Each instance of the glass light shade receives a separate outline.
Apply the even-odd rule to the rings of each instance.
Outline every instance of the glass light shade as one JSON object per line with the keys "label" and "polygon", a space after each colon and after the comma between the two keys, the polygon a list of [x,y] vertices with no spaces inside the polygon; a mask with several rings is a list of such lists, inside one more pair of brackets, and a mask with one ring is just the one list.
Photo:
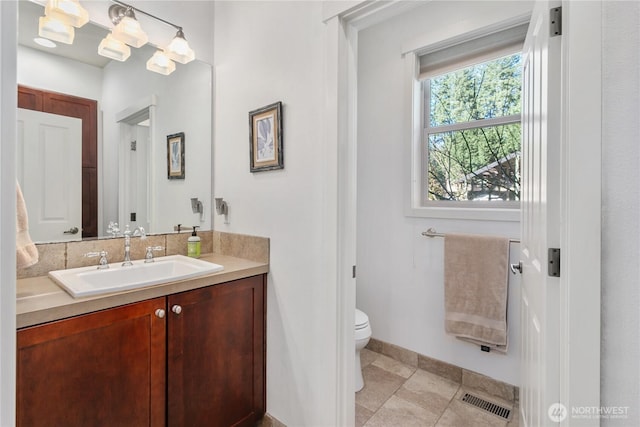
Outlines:
{"label": "glass light shade", "polygon": [[112,31],[113,37],[131,46],[138,48],[146,44],[148,40],[148,36],[142,29],[138,21],[134,18],[125,15]]}
{"label": "glass light shade", "polygon": [[131,50],[128,45],[114,38],[112,34],[108,34],[100,43],[98,49],[98,53],[102,56],[123,62],[127,60],[131,54]]}
{"label": "glass light shade", "polygon": [[173,60],[185,64],[195,59],[195,55],[194,51],[190,48],[187,41],[184,37],[182,31],[179,31],[177,35],[173,39],[168,46],[166,50],[166,54]]}
{"label": "glass light shade", "polygon": [[75,32],[73,27],[49,16],[39,17],[39,36],[62,43],[69,44],[73,43]]}
{"label": "glass light shade", "polygon": [[163,51],[159,50],[154,53],[154,54],[147,62],[146,66],[148,70],[156,72],[160,74],[167,75],[171,74],[176,68],[175,64]]}
{"label": "glass light shade", "polygon": [[89,13],[81,6],[77,0],[48,0],[45,9],[46,16],[58,19],[64,23],[78,28],[87,23],[89,19]]}

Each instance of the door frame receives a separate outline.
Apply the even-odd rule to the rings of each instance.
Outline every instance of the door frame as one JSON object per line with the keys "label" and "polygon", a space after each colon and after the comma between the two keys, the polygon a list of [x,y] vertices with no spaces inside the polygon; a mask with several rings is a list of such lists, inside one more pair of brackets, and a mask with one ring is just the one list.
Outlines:
{"label": "door frame", "polygon": [[[565,344],[560,348],[560,399],[569,412],[576,407],[600,407],[600,338],[601,258],[601,219],[602,73],[602,1],[578,2],[562,0],[563,23],[562,70],[562,127],[561,192],[563,219],[563,229],[561,237],[561,285],[560,306],[564,317],[560,326],[560,341]],[[599,418],[588,420],[580,419],[580,425],[599,425]],[[571,425],[571,419],[569,415],[561,425]]]}
{"label": "door frame", "polygon": [[134,122],[142,117],[146,117],[150,122],[149,131],[149,138],[147,156],[147,179],[146,222],[144,226],[148,233],[153,232],[152,227],[157,227],[157,209],[152,208],[156,205],[157,185],[154,178],[158,167],[154,161],[157,157],[156,153],[158,142],[155,122],[156,124],[157,95],[153,94],[148,97],[139,100],[115,115],[115,120],[119,125],[119,131],[118,154],[122,159],[126,159],[125,165],[119,168],[118,177],[118,220],[121,226],[129,222],[127,215],[128,202],[131,190],[128,180],[129,158],[127,152],[130,148],[129,141],[125,139],[125,126],[131,126]]}
{"label": "door frame", "polygon": [[[565,225],[561,238],[562,253],[561,306],[565,314],[560,332],[561,341],[564,345],[560,348],[560,398],[567,408],[600,405],[600,313],[601,153],[601,52],[597,47],[602,45],[602,2],[573,2],[563,0],[562,95],[562,128],[563,136],[561,181],[563,200],[563,221]],[[376,2],[346,2],[342,11],[325,4],[326,68],[325,85],[327,92],[325,127],[331,152],[326,169],[331,182],[327,184],[327,200],[334,200],[338,203],[325,213],[337,234],[335,240],[328,242],[325,254],[334,256],[328,274],[336,280],[336,354],[337,358],[336,399],[336,425],[352,425],[354,418],[354,398],[353,387],[354,362],[352,321],[355,307],[355,283],[351,275],[351,266],[355,264],[356,168],[357,136],[357,32],[405,10],[411,2],[393,1],[388,3]],[[570,425],[572,417],[567,417],[563,424]],[[343,184],[338,191],[338,182]]]}
{"label": "door frame", "polygon": [[325,165],[325,178],[324,198],[331,203],[325,203],[324,222],[326,228],[323,251],[326,260],[325,279],[328,283],[334,283],[336,340],[335,345],[336,363],[335,426],[353,426],[355,414],[354,372],[355,368],[354,333],[353,321],[355,314],[356,213],[357,179],[357,52],[359,31],[405,11],[419,6],[420,2],[394,0],[389,2],[367,1],[324,2],[323,19],[326,26],[325,35],[325,83],[324,136],[327,143],[327,161]]}

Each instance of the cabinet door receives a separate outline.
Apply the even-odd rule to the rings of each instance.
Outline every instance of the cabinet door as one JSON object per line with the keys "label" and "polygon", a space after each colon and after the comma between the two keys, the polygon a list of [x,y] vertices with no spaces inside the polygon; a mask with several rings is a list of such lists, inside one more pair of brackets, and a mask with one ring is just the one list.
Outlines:
{"label": "cabinet door", "polygon": [[265,407],[264,276],[257,276],[174,295],[168,297],[168,415],[168,426],[252,426],[264,415]]}
{"label": "cabinet door", "polygon": [[17,425],[26,427],[47,426],[110,426],[165,426],[166,333],[165,319],[154,314],[157,309],[165,309],[165,297],[151,300],[19,330],[17,334]]}

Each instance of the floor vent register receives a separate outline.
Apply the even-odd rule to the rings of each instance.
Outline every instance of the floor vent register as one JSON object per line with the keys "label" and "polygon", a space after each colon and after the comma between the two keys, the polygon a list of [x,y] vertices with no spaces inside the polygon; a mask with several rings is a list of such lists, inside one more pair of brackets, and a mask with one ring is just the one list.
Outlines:
{"label": "floor vent register", "polygon": [[462,402],[469,404],[499,417],[505,420],[509,419],[512,410],[488,401],[479,397],[469,393],[465,393],[461,398]]}

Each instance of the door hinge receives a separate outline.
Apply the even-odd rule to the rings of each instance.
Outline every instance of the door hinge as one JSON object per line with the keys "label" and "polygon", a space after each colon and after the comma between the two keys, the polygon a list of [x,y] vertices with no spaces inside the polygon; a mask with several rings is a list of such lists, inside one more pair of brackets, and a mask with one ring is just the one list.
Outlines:
{"label": "door hinge", "polygon": [[548,248],[548,275],[552,277],[560,277],[560,256],[561,252],[559,248]]}
{"label": "door hinge", "polygon": [[562,35],[562,7],[558,7],[550,9],[550,37],[553,37]]}
{"label": "door hinge", "polygon": [[352,278],[356,278],[356,267],[354,264],[352,267]]}

